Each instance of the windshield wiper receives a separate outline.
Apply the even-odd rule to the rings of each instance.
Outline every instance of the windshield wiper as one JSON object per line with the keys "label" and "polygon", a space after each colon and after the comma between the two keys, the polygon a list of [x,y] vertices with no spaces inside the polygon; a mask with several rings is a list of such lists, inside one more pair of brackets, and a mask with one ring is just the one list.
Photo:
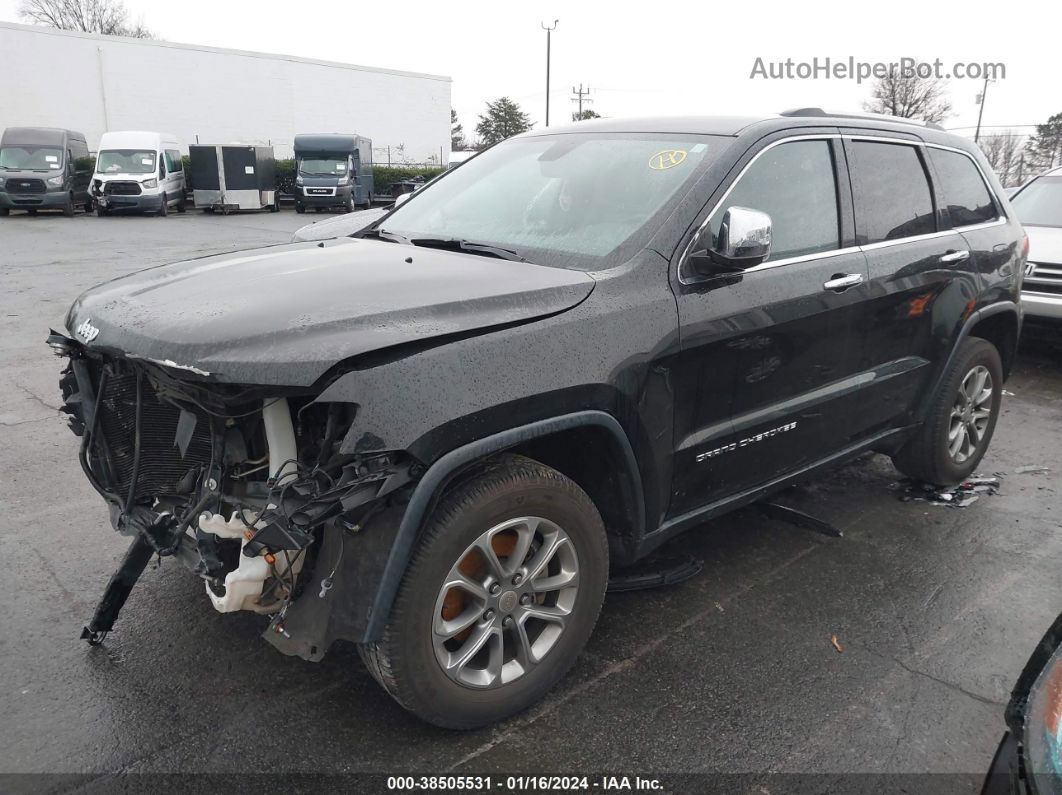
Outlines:
{"label": "windshield wiper", "polygon": [[417,246],[467,252],[471,253],[497,257],[497,258],[511,261],[528,262],[525,258],[511,250],[487,244],[455,238],[411,238],[409,242]]}
{"label": "windshield wiper", "polygon": [[374,228],[360,233],[359,237],[366,238],[371,238],[381,240],[387,242],[391,242],[403,244],[408,244],[412,241],[402,235],[378,228]]}

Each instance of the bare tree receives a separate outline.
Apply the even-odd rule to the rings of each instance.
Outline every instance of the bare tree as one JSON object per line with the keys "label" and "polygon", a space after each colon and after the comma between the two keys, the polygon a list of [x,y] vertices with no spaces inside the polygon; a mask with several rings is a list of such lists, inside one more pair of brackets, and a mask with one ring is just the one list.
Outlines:
{"label": "bare tree", "polygon": [[1024,137],[1012,130],[1005,131],[982,136],[979,144],[987,159],[1001,182],[1005,186],[1013,186],[1020,183],[1022,175],[1022,152],[1024,144]]}
{"label": "bare tree", "polygon": [[874,84],[871,100],[863,103],[863,109],[869,112],[882,113],[907,118],[913,118],[935,123],[939,123],[951,113],[952,106],[946,95],[947,87],[943,80],[933,77],[921,77],[912,71],[893,68]]}
{"label": "bare tree", "polygon": [[19,9],[19,17],[31,23],[49,26],[64,30],[141,38],[155,38],[144,25],[142,21],[130,22],[128,11],[121,0],[22,0]]}

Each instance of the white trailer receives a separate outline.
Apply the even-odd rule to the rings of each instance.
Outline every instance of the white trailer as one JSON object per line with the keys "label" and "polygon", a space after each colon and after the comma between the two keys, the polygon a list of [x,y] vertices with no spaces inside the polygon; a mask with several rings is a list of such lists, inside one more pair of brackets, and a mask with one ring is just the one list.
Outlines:
{"label": "white trailer", "polygon": [[0,49],[4,54],[4,74],[0,82],[0,128],[32,126],[64,127],[83,131],[94,152],[104,131],[126,129],[169,130],[177,136],[185,152],[190,144],[229,141],[273,146],[277,158],[292,158],[295,133],[311,130],[355,130],[373,140],[377,162],[386,162],[386,151],[402,151],[407,161],[447,163],[450,146],[451,78],[272,54],[62,31],[44,27],[0,22]]}

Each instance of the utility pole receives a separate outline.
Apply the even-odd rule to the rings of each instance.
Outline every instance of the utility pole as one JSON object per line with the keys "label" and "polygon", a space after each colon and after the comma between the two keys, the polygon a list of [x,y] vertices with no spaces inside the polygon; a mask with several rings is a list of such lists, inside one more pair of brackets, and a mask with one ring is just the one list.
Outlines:
{"label": "utility pole", "polygon": [[980,132],[984,106],[987,93],[987,87],[990,81],[987,75],[985,78],[983,91],[979,96],[979,112],[977,124],[975,132],[975,144],[979,141]]}
{"label": "utility pole", "polygon": [[546,84],[545,124],[547,128],[549,124],[550,81],[550,63],[551,41],[551,34],[556,28],[559,20],[555,19],[551,28],[544,23],[540,23],[542,28],[547,32]]}
{"label": "utility pole", "polygon": [[581,119],[583,111],[583,103],[591,104],[593,100],[589,99],[590,89],[588,85],[584,92],[581,82],[577,90],[573,85],[572,92],[575,95],[570,100],[578,103],[578,117]]}

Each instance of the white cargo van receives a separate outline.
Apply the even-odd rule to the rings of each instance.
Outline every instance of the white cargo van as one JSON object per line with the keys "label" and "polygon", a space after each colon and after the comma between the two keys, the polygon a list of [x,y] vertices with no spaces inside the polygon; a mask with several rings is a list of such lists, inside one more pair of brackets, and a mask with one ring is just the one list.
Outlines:
{"label": "white cargo van", "polygon": [[105,132],[100,142],[91,191],[98,215],[102,216],[117,210],[135,210],[153,212],[166,216],[171,205],[181,212],[185,212],[185,178],[179,145],[175,136],[163,133],[140,131]]}

